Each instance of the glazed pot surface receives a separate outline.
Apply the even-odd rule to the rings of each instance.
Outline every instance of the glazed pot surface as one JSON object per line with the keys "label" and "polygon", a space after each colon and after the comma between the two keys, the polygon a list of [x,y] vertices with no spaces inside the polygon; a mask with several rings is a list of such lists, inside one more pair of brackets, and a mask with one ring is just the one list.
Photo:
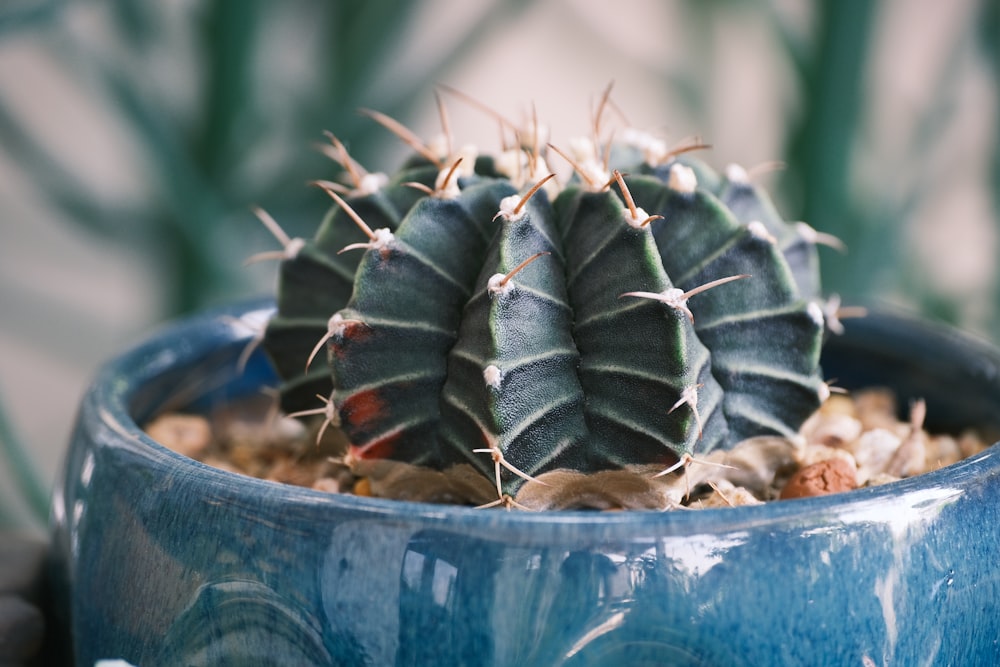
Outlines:
{"label": "glazed pot surface", "polygon": [[[942,470],[892,484],[831,496],[728,509],[666,512],[504,512],[335,495],[238,476],[191,461],[154,443],[136,426],[165,408],[208,405],[255,393],[274,378],[263,355],[254,355],[244,374],[235,372],[252,329],[231,319],[262,323],[270,312],[270,304],[256,303],[187,320],[105,366],[84,400],[61,484],[54,499],[55,577],[76,664],[117,657],[138,665],[234,664],[401,665],[739,665],[1000,664],[1000,534],[1000,452],[997,447]],[[1000,415],[1000,354],[964,337],[897,317],[878,315],[849,323],[846,335],[831,340],[824,354],[824,374],[848,388],[890,383],[904,402],[917,396],[927,398],[931,427],[996,426]]]}

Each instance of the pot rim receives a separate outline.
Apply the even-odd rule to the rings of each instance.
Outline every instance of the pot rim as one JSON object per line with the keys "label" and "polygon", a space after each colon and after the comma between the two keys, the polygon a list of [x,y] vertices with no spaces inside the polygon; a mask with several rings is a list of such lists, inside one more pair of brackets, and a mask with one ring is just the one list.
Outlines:
{"label": "pot rim", "polygon": [[[137,391],[160,373],[198,362],[206,352],[221,347],[240,348],[253,340],[251,322],[264,321],[275,308],[271,299],[256,299],[205,311],[166,325],[100,368],[84,399],[84,410],[91,410],[105,436],[98,440],[104,447],[125,447],[152,467],[168,472],[177,470],[208,487],[277,502],[376,516],[405,516],[409,519],[455,523],[479,522],[486,517],[495,525],[548,526],[567,524],[670,526],[683,533],[712,533],[772,523],[816,523],[819,515],[840,524],[849,518],[889,522],[895,507],[919,508],[951,502],[975,486],[985,475],[1000,475],[1000,447],[997,443],[976,455],[937,470],[887,484],[830,495],[736,507],[691,510],[603,512],[583,510],[547,511],[488,511],[470,507],[395,500],[330,493],[262,479],[219,469],[172,451],[147,435],[134,419],[132,405]],[[872,331],[901,326],[968,346],[970,358],[984,359],[1000,368],[1000,354],[988,345],[962,333],[899,313],[878,309],[866,316]]]}

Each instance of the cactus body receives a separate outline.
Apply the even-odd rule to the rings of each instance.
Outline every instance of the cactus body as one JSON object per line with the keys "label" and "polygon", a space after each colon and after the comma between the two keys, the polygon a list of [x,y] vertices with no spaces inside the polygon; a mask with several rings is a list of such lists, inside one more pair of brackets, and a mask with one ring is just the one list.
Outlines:
{"label": "cactus body", "polygon": [[[277,313],[268,326],[264,342],[284,379],[284,405],[293,410],[315,405],[315,394],[331,397],[355,461],[388,460],[439,470],[472,467],[503,494],[514,495],[523,484],[550,471],[568,469],[585,473],[645,466],[667,467],[686,455],[696,455],[762,434],[792,435],[819,403],[822,386],[818,364],[823,325],[817,306],[816,253],[810,240],[782,221],[766,196],[733,171],[720,177],[700,163],[684,157],[659,164],[623,164],[624,184],[639,209],[663,219],[637,219],[621,186],[594,188],[574,178],[553,200],[541,190],[514,212],[521,190],[483,158],[452,192],[425,196],[402,183],[415,180],[430,186],[438,177],[435,166],[414,166],[377,192],[347,199],[370,227],[387,229],[371,242],[338,206],[328,215],[316,237],[282,267]],[[303,374],[304,360],[320,338],[328,339],[327,368],[319,362]],[[751,275],[684,299],[679,295],[718,278]],[[342,247],[365,242],[368,249],[336,254]],[[663,295],[661,299],[628,296],[636,292]],[[636,153],[616,150],[616,160]]]}

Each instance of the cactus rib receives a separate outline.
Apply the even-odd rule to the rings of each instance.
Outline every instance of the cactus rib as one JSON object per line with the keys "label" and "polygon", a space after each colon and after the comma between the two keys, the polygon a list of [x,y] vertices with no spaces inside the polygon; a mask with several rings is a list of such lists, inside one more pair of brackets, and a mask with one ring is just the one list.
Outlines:
{"label": "cactus rib", "polygon": [[[439,471],[476,470],[501,498],[489,505],[514,506],[521,487],[546,484],[552,473],[683,469],[693,456],[764,434],[790,436],[818,404],[823,389],[818,364],[824,322],[819,309],[815,235],[782,221],[768,197],[737,167],[720,176],[684,151],[652,150],[648,138],[632,146],[583,143],[582,161],[555,149],[572,163],[578,175],[554,194],[551,173],[525,187],[524,161],[463,155],[440,159],[408,130],[375,112],[365,112],[400,135],[420,152],[401,173],[379,188],[340,197],[315,238],[282,260],[277,314],[268,325],[264,342],[285,382],[282,399],[288,411],[307,412],[317,396],[329,396],[338,422],[350,443],[349,460],[389,462]],[[365,173],[336,141],[335,152],[357,186]],[[532,148],[518,153],[536,166],[544,163],[536,118]],[[595,137],[600,130],[609,90],[594,115]],[[328,369],[312,360],[326,346]]]}

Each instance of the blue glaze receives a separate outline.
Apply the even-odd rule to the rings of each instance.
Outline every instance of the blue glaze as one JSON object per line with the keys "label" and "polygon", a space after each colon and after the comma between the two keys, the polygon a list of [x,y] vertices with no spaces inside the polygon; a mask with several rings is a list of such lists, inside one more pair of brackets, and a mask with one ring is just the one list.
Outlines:
{"label": "blue glaze", "polygon": [[[264,357],[256,354],[242,376],[234,368],[250,332],[225,316],[267,317],[269,304],[258,303],[183,321],[104,367],[84,399],[61,483],[55,493],[53,570],[61,627],[78,666],[116,657],[144,667],[194,664],[311,665],[862,665],[866,656],[875,664],[1000,664],[1000,533],[1000,448],[918,478],[846,494],[731,509],[653,513],[511,513],[333,495],[234,475],[188,460],[151,442],[135,425],[166,406],[210,403],[251,393],[274,378]],[[924,394],[937,424],[993,422],[1000,413],[1000,354],[961,336],[886,315],[850,322],[847,336],[831,340],[824,360],[826,375],[849,387],[889,378],[905,396]]]}

